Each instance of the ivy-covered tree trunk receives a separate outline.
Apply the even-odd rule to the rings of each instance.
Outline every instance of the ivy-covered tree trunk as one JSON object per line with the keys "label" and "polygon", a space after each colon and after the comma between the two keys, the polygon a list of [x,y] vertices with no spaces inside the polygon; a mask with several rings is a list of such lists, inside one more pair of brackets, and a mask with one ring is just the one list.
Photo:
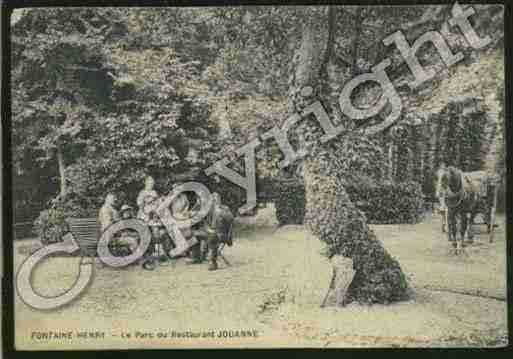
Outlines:
{"label": "ivy-covered tree trunk", "polygon": [[[309,148],[309,154],[303,164],[306,198],[305,226],[316,236],[328,246],[328,256],[340,255],[352,259],[355,274],[349,287],[334,288],[337,303],[327,303],[342,305],[352,301],[371,303],[388,303],[408,299],[410,292],[404,275],[398,262],[389,255],[366,222],[365,216],[351,201],[344,187],[340,164],[349,154],[338,152],[336,144],[320,145],[318,139],[320,135],[318,127],[310,124],[305,131],[306,144]],[[330,8],[319,8],[316,13],[309,11],[302,34],[300,43],[293,60],[294,69],[290,83],[289,102],[292,111],[300,113],[309,104],[318,99],[324,86],[320,74],[324,73],[327,62],[324,55],[331,45],[329,32],[333,31],[328,20]],[[310,91],[300,91],[306,87],[313,87],[313,93],[309,96]],[[329,142],[342,141],[339,137]]]}

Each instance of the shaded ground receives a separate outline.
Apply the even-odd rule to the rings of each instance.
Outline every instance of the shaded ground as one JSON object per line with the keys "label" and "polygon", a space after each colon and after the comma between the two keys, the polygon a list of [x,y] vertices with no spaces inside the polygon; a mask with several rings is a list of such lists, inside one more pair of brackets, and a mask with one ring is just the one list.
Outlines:
{"label": "shaded ground", "polygon": [[[30,309],[16,297],[16,342],[19,349],[66,348],[208,347],[223,346],[249,347],[290,346],[328,347],[371,346],[419,346],[504,345],[506,333],[506,255],[503,216],[494,243],[488,243],[484,231],[464,256],[449,255],[446,237],[440,232],[438,218],[430,218],[418,225],[372,226],[391,254],[397,257],[416,292],[415,300],[386,306],[364,306],[353,304],[343,308],[320,309],[319,305],[326,291],[331,271],[331,264],[318,254],[322,247],[318,240],[309,236],[301,226],[287,226],[276,231],[269,221],[261,221],[254,225],[249,218],[238,227],[235,246],[226,249],[225,254],[232,264],[229,269],[223,264],[220,271],[208,272],[207,265],[191,266],[180,260],[171,266],[162,266],[153,271],[145,271],[136,265],[122,269],[98,268],[91,286],[83,296],[66,307],[50,312],[40,312]],[[34,286],[43,295],[56,295],[72,284],[78,270],[78,258],[51,258],[34,273]],[[105,332],[104,339],[41,340],[31,339],[31,332],[78,330],[77,329]],[[170,338],[171,331],[216,332],[223,330],[257,330],[257,338]],[[158,332],[167,333],[167,338],[142,338],[142,333],[150,333],[156,336]],[[24,257],[16,250],[15,265],[19,265]],[[16,249],[31,242],[14,243]],[[121,336],[128,333],[133,336],[129,339]]]}

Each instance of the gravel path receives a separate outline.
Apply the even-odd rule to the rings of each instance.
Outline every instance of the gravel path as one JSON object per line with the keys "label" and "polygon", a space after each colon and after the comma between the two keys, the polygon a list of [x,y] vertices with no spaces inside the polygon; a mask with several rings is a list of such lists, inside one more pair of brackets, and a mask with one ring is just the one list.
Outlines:
{"label": "gravel path", "polygon": [[[409,302],[370,307],[352,304],[347,307],[320,309],[319,304],[325,293],[331,272],[331,264],[320,256],[321,243],[307,234],[301,226],[288,226],[275,231],[273,227],[244,225],[237,230],[235,246],[224,250],[233,267],[222,265],[221,270],[209,272],[206,265],[189,266],[179,259],[173,266],[162,266],[153,271],[145,271],[135,265],[123,269],[99,268],[91,285],[82,297],[64,308],[49,313],[31,310],[16,297],[16,347],[39,349],[177,347],[203,347],[230,346],[241,347],[298,346],[410,346],[493,345],[495,339],[506,333],[506,305],[504,301],[447,292],[452,291],[502,298],[506,296],[506,254],[503,222],[498,230],[495,243],[487,243],[485,234],[478,236],[478,243],[468,249],[466,256],[452,256],[447,253],[447,241],[440,232],[437,219],[429,218],[421,224],[397,226],[372,226],[390,252],[398,258],[416,292],[416,298]],[[55,295],[71,285],[78,270],[78,258],[50,258],[34,273],[33,282],[37,290],[43,295]],[[143,337],[143,333],[198,332],[225,330],[256,330],[258,338],[155,338]],[[105,332],[105,339],[31,340],[31,332],[75,330],[79,329]],[[26,255],[18,254],[17,248],[30,242],[15,243],[15,266],[19,265]],[[122,338],[125,333],[131,333],[132,339]]]}

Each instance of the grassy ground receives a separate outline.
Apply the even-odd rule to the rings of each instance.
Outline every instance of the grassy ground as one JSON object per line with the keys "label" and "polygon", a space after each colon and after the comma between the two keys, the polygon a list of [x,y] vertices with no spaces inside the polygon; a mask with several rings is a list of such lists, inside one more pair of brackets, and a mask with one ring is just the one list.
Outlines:
{"label": "grassy ground", "polygon": [[[504,220],[501,216],[495,242],[489,244],[484,233],[477,236],[477,242],[462,256],[449,255],[446,237],[440,232],[438,218],[428,218],[418,225],[402,225],[372,226],[386,248],[399,260],[415,292],[414,300],[387,306],[365,306],[353,304],[343,308],[319,308],[331,275],[331,264],[319,254],[321,243],[306,232],[302,226],[288,226],[276,230],[272,219],[244,219],[237,227],[234,246],[226,249],[225,254],[232,264],[229,268],[221,262],[221,270],[208,272],[207,265],[189,266],[179,259],[171,266],[162,266],[153,271],[145,271],[136,265],[122,269],[96,268],[94,281],[83,296],[66,307],[50,312],[38,312],[26,306],[16,296],[16,345],[21,349],[125,348],[218,347],[273,347],[432,346],[483,346],[504,345],[507,331],[506,312],[506,261]],[[34,287],[43,295],[55,295],[72,285],[78,270],[78,258],[51,258],[40,266],[33,276]],[[105,338],[40,340],[30,338],[33,332],[77,330],[102,331]],[[209,338],[223,330],[256,330],[258,337]],[[200,333],[206,336],[199,338],[170,338],[170,331]],[[20,254],[20,247],[31,243],[24,241],[15,244],[15,265],[19,266],[26,254]],[[156,338],[158,332],[167,333],[168,337]]]}

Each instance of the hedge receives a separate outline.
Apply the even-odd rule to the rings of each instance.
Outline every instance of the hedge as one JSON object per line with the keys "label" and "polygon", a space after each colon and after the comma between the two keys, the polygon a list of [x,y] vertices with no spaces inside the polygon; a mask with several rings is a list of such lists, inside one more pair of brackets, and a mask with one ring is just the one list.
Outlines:
{"label": "hedge", "polygon": [[274,190],[276,214],[279,225],[292,224],[302,224],[304,219],[305,211],[305,188],[303,183],[298,181],[276,181]]}
{"label": "hedge", "polygon": [[354,185],[346,185],[346,190],[349,196],[358,209],[365,213],[369,224],[392,224],[417,223],[421,220],[424,209],[423,194],[419,183],[411,181],[397,183],[386,181],[378,184]]}
{"label": "hedge", "polygon": [[[372,184],[367,182],[356,184],[348,184],[345,188],[349,196],[358,209],[365,213],[367,220],[369,224],[393,224],[416,223],[421,220],[423,211],[423,196],[420,183],[412,181],[399,183],[385,182]],[[280,225],[291,224],[302,224],[305,211],[305,196],[304,183],[297,182],[277,182],[275,193],[275,203],[277,219]]]}

